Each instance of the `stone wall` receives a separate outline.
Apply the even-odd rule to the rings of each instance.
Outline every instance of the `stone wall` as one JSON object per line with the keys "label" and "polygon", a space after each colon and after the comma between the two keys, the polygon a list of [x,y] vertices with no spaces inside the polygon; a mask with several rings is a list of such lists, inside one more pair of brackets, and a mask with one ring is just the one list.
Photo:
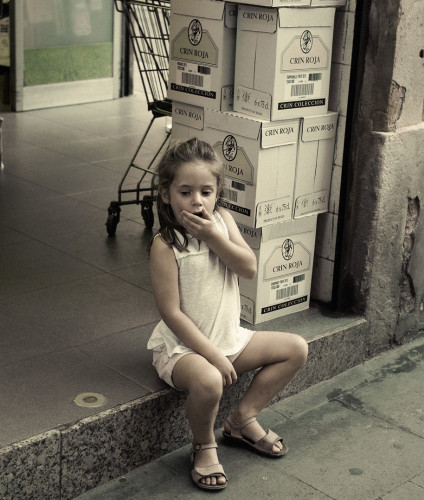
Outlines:
{"label": "stone wall", "polygon": [[420,210],[424,194],[424,134],[423,111],[424,81],[424,49],[423,45],[424,3],[420,0],[365,0],[363,5],[362,34],[357,86],[356,104],[350,159],[340,285],[339,290],[340,308],[363,314],[370,323],[371,354],[384,349],[393,342],[400,342],[405,336],[420,334],[424,328],[424,224]]}

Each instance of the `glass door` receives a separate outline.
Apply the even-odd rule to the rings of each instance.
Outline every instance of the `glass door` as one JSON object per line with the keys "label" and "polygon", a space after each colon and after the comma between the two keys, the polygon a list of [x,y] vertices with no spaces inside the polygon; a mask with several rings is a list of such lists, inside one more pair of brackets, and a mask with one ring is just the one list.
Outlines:
{"label": "glass door", "polygon": [[12,105],[16,111],[20,111],[112,99],[119,97],[120,90],[121,28],[121,20],[114,7],[113,0],[15,0],[13,21],[14,55],[14,91]]}

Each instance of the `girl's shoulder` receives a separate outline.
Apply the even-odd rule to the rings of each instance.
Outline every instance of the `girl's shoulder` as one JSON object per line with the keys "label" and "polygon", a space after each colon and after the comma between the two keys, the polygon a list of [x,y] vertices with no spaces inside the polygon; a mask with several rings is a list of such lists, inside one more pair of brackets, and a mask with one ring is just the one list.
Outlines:
{"label": "girl's shoulder", "polygon": [[228,213],[224,208],[220,207],[218,207],[212,214],[212,216],[213,220],[220,231],[228,236],[228,225],[226,221],[227,219],[228,221]]}
{"label": "girl's shoulder", "polygon": [[219,221],[225,222],[224,223],[232,217],[228,210],[223,207],[219,206],[215,212],[214,211],[214,215],[218,218]]}
{"label": "girl's shoulder", "polygon": [[234,218],[228,210],[222,207],[218,207],[218,208],[215,212],[221,222],[226,228],[230,232],[236,225]]}
{"label": "girl's shoulder", "polygon": [[160,253],[161,255],[172,252],[172,250],[170,246],[165,242],[160,233],[158,233],[154,236],[150,249],[150,255]]}

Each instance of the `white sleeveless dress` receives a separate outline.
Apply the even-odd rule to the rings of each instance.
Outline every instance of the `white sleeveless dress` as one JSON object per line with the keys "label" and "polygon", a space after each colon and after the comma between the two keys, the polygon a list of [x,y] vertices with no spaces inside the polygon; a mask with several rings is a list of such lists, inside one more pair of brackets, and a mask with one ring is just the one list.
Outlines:
{"label": "white sleeveless dress", "polygon": [[[189,241],[187,251],[178,251],[174,246],[173,249],[179,271],[179,285],[181,309],[210,341],[219,348],[224,355],[228,356],[238,353],[249,341],[253,332],[240,326],[240,301],[238,281],[237,275],[227,268],[217,256],[210,250],[206,244],[188,235]],[[194,352],[179,340],[168,327],[162,319],[154,330],[148,342],[147,349],[153,349],[165,345],[168,356],[179,353]],[[224,221],[219,213],[214,212],[212,216],[214,222],[221,233],[228,239],[228,230]]]}

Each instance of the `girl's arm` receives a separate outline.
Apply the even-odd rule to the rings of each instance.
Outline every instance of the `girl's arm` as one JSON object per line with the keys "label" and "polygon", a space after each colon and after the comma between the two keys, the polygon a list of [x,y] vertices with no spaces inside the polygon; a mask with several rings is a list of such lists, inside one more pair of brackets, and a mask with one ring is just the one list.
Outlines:
{"label": "girl's arm", "polygon": [[212,217],[203,208],[203,217],[201,218],[187,212],[183,211],[181,215],[184,227],[193,236],[205,242],[212,251],[221,259],[224,264],[234,272],[243,278],[252,279],[256,275],[257,267],[256,257],[249,246],[242,237],[238,228],[231,214],[219,206],[218,211],[222,217],[228,229],[229,235],[229,240],[220,232],[212,222]]}
{"label": "girl's arm", "polygon": [[181,311],[178,281],[178,268],[173,251],[161,238],[157,236],[152,245],[150,255],[150,269],[152,286],[157,305],[162,319],[175,335],[187,346],[204,357],[222,373],[224,386],[233,384],[238,379],[232,364],[210,340],[206,338],[191,320]]}

